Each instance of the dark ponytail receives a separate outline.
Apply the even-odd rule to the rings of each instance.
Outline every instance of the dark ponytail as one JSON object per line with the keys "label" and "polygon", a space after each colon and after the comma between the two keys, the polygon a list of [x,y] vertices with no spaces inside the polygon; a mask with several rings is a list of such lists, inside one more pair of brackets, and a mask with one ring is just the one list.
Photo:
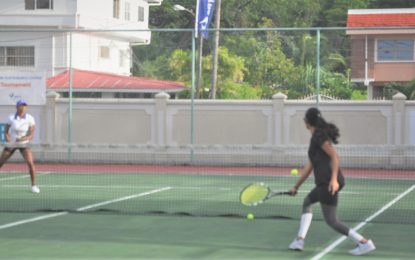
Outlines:
{"label": "dark ponytail", "polygon": [[340,136],[339,130],[337,126],[332,123],[328,123],[322,116],[320,111],[316,108],[311,108],[306,111],[305,119],[306,123],[307,123],[312,126],[319,130],[323,131],[331,140],[334,144],[338,144],[338,139]]}

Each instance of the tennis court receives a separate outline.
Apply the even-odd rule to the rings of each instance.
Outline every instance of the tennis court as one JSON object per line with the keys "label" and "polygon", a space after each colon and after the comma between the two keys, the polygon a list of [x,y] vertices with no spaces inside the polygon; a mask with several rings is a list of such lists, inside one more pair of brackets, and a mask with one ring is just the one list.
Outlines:
{"label": "tennis court", "polygon": [[[275,196],[253,207],[241,204],[241,191],[251,183],[265,188],[263,194],[288,192],[300,177],[290,172],[305,165],[312,157],[309,153],[315,130],[323,130],[326,147],[334,144],[346,182],[340,196],[337,215],[346,225],[374,242],[376,249],[363,257],[370,259],[414,259],[415,209],[415,13],[405,2],[375,1],[217,1],[215,29],[207,23],[207,30],[199,27],[213,17],[198,12],[215,10],[213,0],[183,1],[144,0],[140,1],[79,1],[28,0],[24,1],[0,1],[0,152],[7,148],[4,155],[19,148],[25,159],[17,151],[0,170],[0,259],[328,259],[354,259],[349,250],[357,246],[326,224],[319,205],[313,206],[313,222],[306,238],[304,252],[288,250],[289,245],[298,234],[304,198],[315,185],[312,176],[304,183],[296,196]],[[331,160],[321,160],[326,173],[335,168],[334,151],[324,150]],[[31,181],[25,161],[32,167],[31,153],[37,170],[35,183]],[[317,159],[313,165],[318,178],[322,172]],[[366,242],[349,231],[350,236],[362,245]],[[319,108],[311,119],[306,114],[313,107]],[[395,9],[380,9],[390,5]]]}
{"label": "tennis court", "polygon": [[[348,250],[355,246],[349,241],[336,241],[341,237],[327,226],[322,219],[318,207],[314,207],[315,217],[303,252],[288,251],[288,245],[296,234],[303,197],[313,184],[311,179],[307,182],[296,197],[285,196],[274,198],[256,207],[247,207],[240,204],[238,200],[240,189],[251,182],[264,181],[275,190],[285,190],[291,187],[297,177],[290,176],[288,168],[258,167],[226,167],[165,165],[97,164],[39,164],[38,184],[42,190],[40,194],[33,194],[29,192],[28,177],[24,172],[25,166],[19,163],[6,165],[0,177],[1,193],[0,242],[2,259],[25,258],[35,259],[74,258],[78,259],[107,258],[115,259],[124,258],[187,258],[248,259],[252,258],[275,259],[349,259]],[[360,231],[374,240],[378,249],[366,258],[397,258],[406,259],[411,258],[414,252],[411,236],[415,230],[415,190],[415,172],[406,170],[344,169],[347,180],[346,189],[342,192],[339,217],[352,227],[359,225]],[[246,219],[246,213],[253,213],[256,218],[251,221]]]}

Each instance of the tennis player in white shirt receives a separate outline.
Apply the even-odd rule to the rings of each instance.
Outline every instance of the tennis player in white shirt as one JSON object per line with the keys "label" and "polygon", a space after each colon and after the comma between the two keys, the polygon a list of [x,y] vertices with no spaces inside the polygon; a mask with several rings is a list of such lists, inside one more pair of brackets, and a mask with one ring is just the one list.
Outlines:
{"label": "tennis player in white shirt", "polygon": [[13,154],[17,150],[19,150],[28,165],[31,178],[32,185],[31,190],[34,193],[39,193],[40,189],[36,186],[35,182],[36,172],[31,149],[26,145],[34,138],[35,128],[35,120],[30,114],[26,113],[27,107],[27,103],[23,100],[19,100],[16,104],[16,113],[10,115],[5,130],[5,134],[6,146],[3,151],[0,157],[0,169],[4,164]]}

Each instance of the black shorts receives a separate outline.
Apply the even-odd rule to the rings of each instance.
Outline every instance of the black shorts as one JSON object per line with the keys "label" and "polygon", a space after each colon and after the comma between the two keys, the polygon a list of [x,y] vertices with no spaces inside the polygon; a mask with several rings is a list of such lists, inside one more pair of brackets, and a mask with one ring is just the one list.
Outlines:
{"label": "black shorts", "polygon": [[21,151],[19,152],[22,153],[27,149],[28,149],[30,148],[20,147],[16,147],[12,148],[10,147],[6,147],[5,146],[4,151],[8,152],[12,154],[17,150]]}
{"label": "black shorts", "polygon": [[316,186],[307,196],[309,197],[310,201],[312,204],[318,202],[328,205],[333,206],[337,206],[338,200],[338,195],[343,186],[340,186],[339,191],[332,195],[328,188],[328,185],[324,184],[322,185]]}

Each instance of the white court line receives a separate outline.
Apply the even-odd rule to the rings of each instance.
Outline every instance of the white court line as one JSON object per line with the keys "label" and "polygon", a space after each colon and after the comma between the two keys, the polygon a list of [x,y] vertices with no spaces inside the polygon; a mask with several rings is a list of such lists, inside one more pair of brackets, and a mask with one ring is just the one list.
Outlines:
{"label": "white court line", "polygon": [[[38,186],[41,188],[73,188],[78,189],[76,188],[83,189],[125,189],[129,188],[133,189],[142,188],[147,188],[151,189],[157,187],[155,186],[145,186],[117,185],[52,185],[46,185],[48,184],[42,185],[42,184]],[[228,187],[211,187],[205,186],[207,187],[196,186],[192,187],[180,186],[171,186],[172,188],[177,189],[182,189],[197,190],[208,189],[223,190],[227,191],[232,189]],[[26,185],[22,185],[4,184],[6,185],[1,185],[1,187],[6,188],[25,188],[28,186]],[[239,190],[239,188],[235,188],[234,190]]]}
{"label": "white court line", "polygon": [[[123,197],[116,199],[111,200],[98,203],[89,205],[76,209],[75,211],[81,212],[90,209],[102,206],[102,205],[106,205],[131,199],[145,196],[164,191],[170,190],[172,188],[170,187],[165,187],[163,188],[157,189],[137,194]],[[66,211],[62,211],[57,213],[49,214],[31,218],[14,222],[8,223],[9,224],[0,225],[0,230],[25,224],[35,222],[46,219],[52,218],[69,214],[70,212]]]}
{"label": "white court line", "polygon": [[[144,188],[153,189],[151,188],[156,188],[156,186],[145,186],[139,185],[141,186],[123,185],[69,185],[58,185],[50,184],[52,185],[44,184],[45,185],[40,184],[39,186],[42,188],[66,188],[95,189],[123,189],[132,188],[130,189]],[[4,184],[6,185],[1,185],[1,187],[8,188],[23,188],[27,187],[27,185],[15,184],[17,185],[11,184]]]}
{"label": "white court line", "polygon": [[[5,181],[19,179],[30,178],[30,177],[29,173],[28,175],[16,176],[14,177],[0,178],[0,181]],[[37,176],[41,176],[51,174],[51,172],[45,172],[37,174]]]}
{"label": "white court line", "polygon": [[[374,192],[376,192],[376,190],[372,191],[359,191],[340,191],[340,194],[345,195],[373,195]],[[383,192],[382,195],[386,195],[395,196],[402,194],[397,192],[393,193]],[[311,191],[302,190],[304,191],[298,191],[298,193],[308,193]]]}
{"label": "white court line", "polygon": [[169,190],[172,188],[170,187],[166,187],[162,188],[146,192],[133,195],[127,196],[120,198],[103,202],[90,205],[76,209],[76,211],[81,212],[89,209],[94,208],[101,206],[110,204],[123,201],[140,197],[149,195],[160,192]]}
{"label": "white court line", "polygon": [[19,221],[6,224],[2,225],[0,225],[0,230],[25,224],[42,220],[46,219],[60,216],[68,214],[68,212],[61,212],[57,213],[54,213],[32,218]]}
{"label": "white court line", "polygon": [[[376,212],[370,216],[353,228],[356,231],[360,229],[375,218],[381,214],[400,200],[415,189],[415,185],[412,185],[412,186],[398,196],[388,203],[381,208]],[[318,254],[314,256],[311,260],[316,260],[320,259],[331,251],[340,244],[347,238],[346,236],[342,236],[335,241]]]}

